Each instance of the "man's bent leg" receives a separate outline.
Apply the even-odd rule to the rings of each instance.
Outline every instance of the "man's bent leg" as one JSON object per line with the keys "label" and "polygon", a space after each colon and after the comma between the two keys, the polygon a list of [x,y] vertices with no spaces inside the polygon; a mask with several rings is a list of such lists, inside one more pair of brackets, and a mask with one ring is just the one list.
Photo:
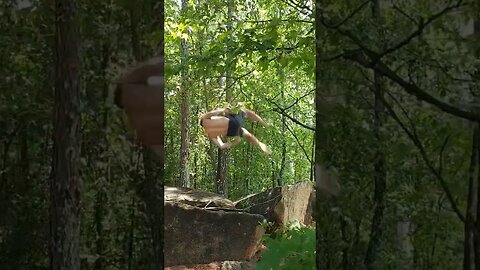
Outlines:
{"label": "man's bent leg", "polygon": [[256,146],[261,149],[264,153],[268,155],[271,154],[271,151],[269,147],[263,143],[261,142],[253,135],[247,130],[244,128],[242,128],[243,133],[242,136],[250,143]]}

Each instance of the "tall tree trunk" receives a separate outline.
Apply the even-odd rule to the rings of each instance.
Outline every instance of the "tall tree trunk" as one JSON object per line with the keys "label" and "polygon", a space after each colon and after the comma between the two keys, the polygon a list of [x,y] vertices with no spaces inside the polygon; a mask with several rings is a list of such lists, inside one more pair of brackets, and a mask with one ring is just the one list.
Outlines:
{"label": "tall tree trunk", "polygon": [[381,79],[378,74],[375,74],[375,110],[374,133],[376,140],[377,147],[375,155],[374,174],[374,214],[372,220],[370,235],[370,239],[368,245],[365,260],[365,266],[369,269],[375,269],[379,268],[375,264],[379,249],[381,245],[381,239],[383,231],[383,219],[385,206],[385,202],[384,198],[386,189],[386,176],[385,155],[382,148],[383,142],[382,128],[384,121],[384,110],[382,101],[382,97],[384,94],[382,77]]}
{"label": "tall tree trunk", "polygon": [[20,176],[17,180],[21,181],[21,192],[23,193],[28,191],[30,187],[29,175],[30,169],[30,165],[28,147],[29,149],[28,142],[28,122],[24,120],[24,124],[22,126],[20,136]]}
{"label": "tall tree trunk", "polygon": [[[342,250],[342,264],[341,262],[342,268],[344,270],[348,270],[350,269],[349,264],[349,246],[347,245],[346,244]],[[347,232],[348,225],[344,218],[342,216],[340,222],[341,230],[341,234],[342,240],[344,243],[348,243],[347,234],[346,230]]]}
{"label": "tall tree trunk", "polygon": [[[315,32],[316,48],[315,90],[315,165],[314,174],[318,176],[319,164],[324,165],[327,161],[326,152],[329,146],[329,135],[327,127],[327,120],[328,113],[324,111],[322,95],[325,88],[322,83],[322,75],[321,71],[322,63],[321,59],[322,55],[321,36],[322,27],[321,20],[322,0],[316,0],[315,7],[315,22],[316,30]],[[316,222],[316,268],[321,270],[328,269],[328,247],[322,243],[324,243],[323,239],[327,237],[328,230],[321,227],[322,222],[320,212],[321,207],[323,203],[320,199],[321,195],[319,186],[321,179],[315,177],[316,185],[316,199],[317,197],[315,208],[317,213],[315,214]],[[323,258],[325,261],[321,262]]]}
{"label": "tall tree trunk", "polygon": [[[215,150],[214,152],[215,146],[210,139],[209,141],[208,139],[208,144],[206,145],[206,149],[209,159],[208,166],[208,170],[209,174],[208,177],[205,173],[205,177],[208,179],[214,179],[216,178],[215,173],[217,163],[216,159]],[[209,102],[210,98],[209,91],[206,91],[205,96],[205,109],[206,111],[210,111]],[[204,78],[203,83],[204,89],[207,89],[207,82]]]}
{"label": "tall tree trunk", "polygon": [[152,241],[153,253],[155,269],[159,270],[163,269],[163,197],[163,164],[158,165],[159,161],[156,154],[146,147],[143,152],[144,164],[144,171],[145,173],[143,181],[140,185],[139,193],[146,207],[146,212],[150,226]]}
{"label": "tall tree trunk", "polygon": [[132,197],[131,207],[130,209],[131,213],[130,214],[130,226],[128,235],[127,256],[126,255],[127,259],[128,270],[132,270],[133,259],[134,247],[135,226],[135,197]]}
{"label": "tall tree trunk", "polygon": [[[474,168],[475,173],[472,177],[476,183],[476,190],[477,188],[476,196],[476,213],[473,218],[475,223],[471,226],[475,226],[471,232],[476,229],[477,232],[480,231],[480,225],[478,222],[480,215],[480,202],[479,198],[480,190],[480,122],[475,125],[476,138],[474,134],[474,138],[477,141],[473,143],[476,147],[476,161],[474,165],[475,169]],[[480,269],[480,237],[477,233],[474,238],[474,255],[475,269]],[[472,211],[475,211],[473,208]]]}
{"label": "tall tree trunk", "polygon": [[[285,176],[286,164],[287,163],[286,156],[287,149],[286,138],[285,139],[286,133],[286,119],[285,114],[282,114],[282,121],[281,136],[283,141],[282,142],[282,155],[281,160],[280,171],[278,176],[277,181],[278,186],[282,186],[284,181]],[[283,70],[281,70],[280,71],[281,67],[279,67],[280,78],[281,82],[281,95],[282,103],[285,104],[285,98],[284,91],[285,93],[284,85],[285,79]]]}
{"label": "tall tree trunk", "polygon": [[56,42],[55,47],[56,53],[55,105],[54,136],[52,174],[49,187],[51,196],[50,215],[50,255],[51,269],[58,270],[62,269],[69,270],[80,270],[79,244],[80,222],[80,187],[81,181],[79,172],[80,108],[79,86],[80,74],[80,66],[78,54],[78,31],[76,19],[76,1],[56,0],[55,4],[56,26]]}
{"label": "tall tree trunk", "polygon": [[[226,196],[228,195],[228,185],[227,181],[228,171],[228,149],[218,149],[217,169],[216,180],[216,192],[221,195]],[[226,79],[225,85],[226,89],[226,101],[231,103],[232,99],[232,82],[233,84],[232,76],[233,66],[231,57],[227,57],[226,71],[225,75]],[[233,20],[233,11],[235,3],[234,0],[228,0],[227,5],[228,5],[227,10],[228,24],[226,29],[231,32]],[[231,39],[229,34],[228,41]],[[226,45],[230,46],[229,41]]]}
{"label": "tall tree trunk", "polygon": [[[181,136],[180,159],[180,175],[178,181],[176,185],[180,187],[188,187],[189,185],[189,127],[190,107],[189,103],[188,78],[188,73],[187,64],[189,52],[189,45],[187,39],[182,39],[181,43],[182,55],[181,61],[183,66],[181,80],[181,90],[180,94],[181,98]],[[185,14],[188,7],[188,0],[182,0],[181,6],[182,12]]]}
{"label": "tall tree trunk", "polygon": [[[376,144],[374,168],[374,213],[371,225],[370,237],[364,262],[367,269],[380,269],[377,263],[378,253],[381,246],[381,242],[382,234],[384,229],[383,220],[385,206],[385,202],[384,198],[386,190],[386,179],[387,175],[385,161],[385,155],[383,151],[384,138],[382,130],[385,120],[385,109],[382,101],[384,97],[384,88],[385,86],[383,78],[375,72],[374,77],[374,91],[375,95],[374,110],[374,136],[376,140]],[[380,15],[380,11],[379,0],[372,0],[372,12],[374,17],[379,23]]]}
{"label": "tall tree trunk", "polygon": [[216,185],[216,193],[226,197],[228,195],[227,176],[228,171],[227,170],[227,161],[228,149],[222,149],[218,148],[217,164]]}
{"label": "tall tree trunk", "polygon": [[[474,144],[477,148],[476,151],[477,159],[475,163],[475,169],[476,175],[472,176],[475,180],[476,188],[477,192],[476,193],[476,216],[473,217],[475,224],[476,230],[477,232],[480,231],[480,224],[478,220],[480,216],[480,157],[480,122],[476,122],[475,125],[476,138],[474,135]],[[474,32],[476,40],[477,48],[476,46],[475,56],[478,60],[480,57],[480,46],[478,45],[480,41],[480,3],[478,0],[476,5],[477,13],[476,11],[477,16],[474,22]],[[480,235],[476,234],[474,237],[474,255],[475,269],[480,269]],[[477,78],[480,73],[477,68],[476,74]],[[479,98],[478,96],[475,96],[475,100]],[[474,213],[475,209],[471,209]],[[475,189],[475,186],[471,187]]]}
{"label": "tall tree trunk", "polygon": [[463,270],[471,270],[475,269],[475,256],[473,228],[477,216],[478,184],[477,178],[479,167],[478,169],[479,153],[479,147],[478,143],[479,137],[479,132],[478,127],[475,127],[473,132],[472,141],[472,148],[469,173],[469,184],[468,191],[467,210],[465,215],[466,219],[464,233],[464,253]]}
{"label": "tall tree trunk", "polygon": [[312,158],[310,166],[310,181],[314,181],[314,171],[315,155],[315,135],[312,140],[312,149],[311,154]]}
{"label": "tall tree trunk", "polygon": [[[321,64],[321,46],[319,45],[320,41],[321,17],[321,0],[316,0],[315,5],[315,26],[316,56],[315,79],[316,77],[315,106],[315,150],[315,163],[318,164],[322,161],[320,160],[322,149],[320,143],[321,123],[320,106],[319,101],[321,98],[320,94],[321,92],[320,68]],[[321,262],[321,255],[323,252],[323,248],[322,244],[321,239],[320,215],[316,214],[316,269],[323,269]],[[319,210],[320,208],[319,200],[317,200],[315,209]],[[320,189],[316,188],[316,198],[320,198],[319,190]]]}
{"label": "tall tree trunk", "polygon": [[[109,147],[107,136],[105,133],[108,125],[108,107],[106,106],[108,97],[109,85],[107,75],[107,69],[110,57],[110,45],[107,40],[102,47],[102,54],[101,65],[103,81],[102,102],[103,103],[101,107],[103,111],[102,120],[102,125],[99,129],[99,135],[102,139],[102,144],[100,147],[100,156],[104,165],[103,170],[103,177],[99,177],[98,189],[96,197],[95,210],[96,243],[96,252],[99,257],[95,262],[94,269],[99,270],[107,268],[105,262],[106,258],[104,257],[106,252],[105,235],[103,225],[106,213],[106,207],[108,204],[107,197],[108,199],[107,193],[108,185],[110,181],[110,163],[108,155]],[[109,12],[105,23],[109,24],[110,12]]]}
{"label": "tall tree trunk", "polygon": [[[141,199],[145,206],[145,212],[150,228],[152,244],[153,260],[154,269],[159,270],[163,269],[163,193],[163,175],[164,177],[163,165],[164,161],[162,156],[156,155],[151,149],[144,145],[142,153],[143,157],[144,175],[137,185],[137,194]],[[138,35],[137,30],[138,26],[135,20],[137,16],[134,7],[132,7],[131,28],[132,45],[134,56],[137,62],[141,61],[142,56],[140,43],[138,39]],[[163,30],[163,3],[162,1],[160,18],[160,26]],[[160,43],[160,56],[163,56],[163,38]],[[161,109],[161,114],[163,117],[163,104],[158,104]],[[157,87],[156,91],[163,91],[163,88]],[[164,128],[162,125],[162,135]]]}

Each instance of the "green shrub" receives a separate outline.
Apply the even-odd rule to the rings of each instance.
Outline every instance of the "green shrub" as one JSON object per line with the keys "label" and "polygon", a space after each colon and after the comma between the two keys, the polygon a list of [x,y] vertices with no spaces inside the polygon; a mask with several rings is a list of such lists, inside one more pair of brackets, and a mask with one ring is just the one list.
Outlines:
{"label": "green shrub", "polygon": [[273,238],[272,235],[265,235],[264,242],[266,249],[262,254],[261,260],[257,264],[257,270],[290,270],[305,270],[316,269],[315,260],[315,239],[315,228],[305,227],[298,224],[292,224],[285,229],[276,231]]}

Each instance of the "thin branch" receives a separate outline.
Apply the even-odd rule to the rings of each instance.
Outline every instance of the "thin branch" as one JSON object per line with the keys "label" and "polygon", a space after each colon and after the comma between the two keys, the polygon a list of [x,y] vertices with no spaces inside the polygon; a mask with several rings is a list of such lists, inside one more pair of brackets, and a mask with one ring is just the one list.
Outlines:
{"label": "thin branch", "polygon": [[246,73],[236,77],[233,77],[233,81],[225,88],[225,91],[230,88],[240,80],[244,78],[253,73],[256,69],[253,69],[248,72],[246,72]]}
{"label": "thin branch", "polygon": [[399,118],[391,106],[386,102],[384,98],[382,98],[382,102],[383,102],[390,115],[400,126],[418,149],[425,163],[429,169],[437,179],[440,183],[440,184],[446,195],[453,210],[457,216],[462,222],[467,222],[464,216],[456,203],[454,198],[445,180],[441,174],[435,168],[429,158],[422,143],[416,135],[411,132]]}
{"label": "thin branch", "polygon": [[253,51],[273,51],[271,50],[278,51],[283,51],[290,52],[295,50],[299,48],[298,44],[290,47],[267,47],[261,43],[260,42],[252,41],[254,42],[258,45],[264,47],[262,48],[246,48],[246,50]]}
{"label": "thin branch", "polygon": [[[301,5],[301,4],[293,0],[286,0],[282,1],[284,2],[291,7],[297,10],[303,14],[306,15],[312,14],[313,12],[313,10],[309,7],[305,5]],[[303,12],[303,10],[305,10],[309,11],[309,13]]]}
{"label": "thin branch", "polygon": [[408,36],[403,40],[398,43],[394,46],[390,48],[387,49],[383,52],[378,55],[378,59],[375,60],[379,61],[382,57],[395,51],[403,47],[411,42],[412,39],[422,34],[424,29],[434,21],[450,11],[465,5],[464,3],[463,5],[463,0],[458,0],[456,4],[451,6],[448,6],[433,15],[427,19],[421,18],[417,29]]}
{"label": "thin branch", "polygon": [[[226,85],[226,87],[225,87],[220,95],[219,100],[222,98],[223,98],[224,94],[226,94],[227,90],[233,87],[237,82],[251,74],[255,71],[257,70],[255,69],[253,69],[239,76],[235,77],[230,77],[234,79],[233,80],[230,84],[231,85]],[[278,58],[278,56],[276,56],[272,58],[267,62],[270,62]],[[247,96],[240,88],[240,92],[247,98],[248,98],[248,94]],[[233,100],[237,98],[238,96],[238,95],[234,97]]]}
{"label": "thin branch", "polygon": [[273,111],[281,114],[282,115],[283,115],[289,119],[293,122],[301,126],[306,129],[313,131],[315,131],[315,128],[309,126],[292,117],[285,112],[282,108],[278,107],[276,108],[274,108]]}
{"label": "thin branch", "polygon": [[451,136],[451,134],[448,134],[444,140],[444,141],[440,150],[439,157],[439,162],[438,169],[439,173],[442,173],[443,169],[443,154],[445,150],[449,140]]}
{"label": "thin branch", "polygon": [[309,95],[317,89],[313,89],[309,91],[309,92],[298,98],[296,98],[295,102],[294,102],[290,105],[285,108],[284,111],[288,110],[289,109],[295,105],[299,103],[298,102],[304,98]]}
{"label": "thin branch", "polygon": [[344,58],[345,54],[346,53],[341,53],[330,57],[322,58],[320,58],[320,62],[329,62],[334,61],[339,59]]}
{"label": "thin branch", "polygon": [[351,19],[364,8],[367,4],[371,2],[371,0],[368,0],[364,2],[352,11],[352,12],[339,22],[334,24],[328,24],[325,20],[325,15],[323,11],[321,9],[320,12],[320,17],[322,18],[321,23],[326,27],[332,29],[338,29],[343,25],[345,24]]}
{"label": "thin branch", "polygon": [[304,152],[305,156],[310,163],[311,165],[312,163],[312,162],[307,152],[294,132],[289,126],[285,124],[285,125],[289,131],[294,137],[296,140],[298,144],[302,150]]}
{"label": "thin branch", "polygon": [[[417,138],[419,138],[418,134],[417,129],[413,121],[404,107],[396,97],[389,92],[387,92],[387,93],[395,102],[402,111],[405,116],[409,122],[413,135]],[[438,172],[441,174],[443,170],[443,153],[445,149],[451,134],[449,134],[445,139],[443,143],[440,151],[439,158]]]}
{"label": "thin branch", "polygon": [[456,77],[449,73],[450,71],[449,69],[455,68],[452,66],[447,66],[440,64],[438,60],[436,59],[430,59],[430,61],[428,61],[422,62],[422,64],[432,68],[440,70],[441,72],[451,80],[466,83],[474,83],[478,80],[471,79],[467,79],[461,78]]}
{"label": "thin branch", "polygon": [[455,5],[450,5],[426,19],[425,18],[421,18],[417,29],[404,39],[392,47],[387,49],[380,53],[376,53],[364,45],[363,41],[352,32],[348,29],[343,29],[340,27],[344,24],[363,8],[370,0],[363,3],[353,11],[353,12],[340,22],[334,25],[327,23],[325,19],[325,15],[320,9],[320,19],[321,24],[330,29],[336,30],[341,34],[345,36],[355,43],[359,47],[373,60],[372,63],[373,65],[383,57],[403,47],[409,43],[414,38],[422,34],[424,29],[434,21],[444,15],[450,11],[466,5],[468,5],[463,3],[463,0],[458,0]]}
{"label": "thin branch", "polygon": [[400,8],[396,3],[393,3],[393,9],[400,13],[402,15],[410,20],[415,23],[417,24],[420,23],[416,21],[413,17],[409,15],[404,11],[401,9]]}
{"label": "thin branch", "polygon": [[418,134],[417,133],[415,124],[414,124],[412,119],[409,116],[409,114],[401,103],[393,94],[388,91],[385,92],[388,94],[388,95],[397,105],[402,111],[402,112],[409,122],[409,124],[413,131],[414,135]]}
{"label": "thin branch", "polygon": [[408,93],[418,98],[419,99],[428,103],[447,113],[455,116],[473,121],[480,121],[480,115],[475,112],[465,110],[440,100],[425,91],[412,82],[408,82],[403,79],[382,62],[380,61],[374,65],[372,61],[366,57],[364,53],[360,50],[350,50],[345,54],[345,58],[355,62],[367,68],[375,70],[381,75],[391,80],[403,88]]}
{"label": "thin branch", "polygon": [[319,8],[317,8],[317,12],[319,12],[320,22],[325,27],[330,29],[337,30],[338,32],[352,40],[355,44],[367,52],[371,50],[367,48],[367,47],[363,45],[362,40],[352,33],[350,30],[346,29],[342,29],[341,26],[345,24],[359,12],[371,1],[367,0],[358,7],[351,13],[345,18],[338,23],[334,24],[330,24],[326,22],[326,17],[324,12]]}

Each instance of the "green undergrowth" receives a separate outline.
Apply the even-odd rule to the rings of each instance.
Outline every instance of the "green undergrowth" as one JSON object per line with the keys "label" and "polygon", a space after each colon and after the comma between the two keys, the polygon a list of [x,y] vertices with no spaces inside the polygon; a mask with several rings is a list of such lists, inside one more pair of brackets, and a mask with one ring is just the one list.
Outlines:
{"label": "green undergrowth", "polygon": [[[305,270],[316,269],[315,260],[316,251],[315,248],[315,227],[309,227],[303,226],[297,223],[292,223],[285,228],[277,229],[273,233],[265,235],[263,239],[266,249],[262,254],[260,261],[257,264],[256,269],[261,270],[296,270],[300,269]],[[263,224],[264,228],[270,226],[270,224]]]}

